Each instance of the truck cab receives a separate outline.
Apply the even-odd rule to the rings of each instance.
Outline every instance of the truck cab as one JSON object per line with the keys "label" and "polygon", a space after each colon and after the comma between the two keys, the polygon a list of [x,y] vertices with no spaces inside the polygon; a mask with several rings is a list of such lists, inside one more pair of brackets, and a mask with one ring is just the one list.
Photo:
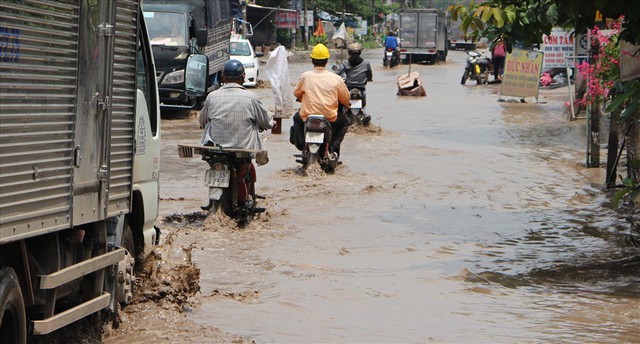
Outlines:
{"label": "truck cab", "polygon": [[154,56],[161,109],[200,109],[206,96],[196,97],[185,93],[184,74],[184,67],[187,56],[191,53],[201,53],[206,55],[209,61],[208,69],[207,94],[219,87],[222,66],[229,58],[228,50],[232,24],[231,13],[231,4],[239,0],[183,0],[179,1],[163,0],[145,0],[142,5]]}

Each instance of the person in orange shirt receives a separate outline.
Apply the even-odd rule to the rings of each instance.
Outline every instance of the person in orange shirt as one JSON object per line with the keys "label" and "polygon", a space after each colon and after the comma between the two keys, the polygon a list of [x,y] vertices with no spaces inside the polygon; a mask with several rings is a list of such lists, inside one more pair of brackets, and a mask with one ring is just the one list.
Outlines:
{"label": "person in orange shirt", "polygon": [[330,55],[328,48],[322,44],[317,44],[313,49],[310,55],[314,68],[313,70],[302,73],[293,91],[295,98],[302,103],[300,110],[293,117],[293,128],[294,133],[291,137],[292,143],[301,151],[304,147],[304,123],[310,114],[321,114],[331,123],[332,133],[331,149],[339,158],[341,144],[350,123],[342,111],[338,114],[338,107],[341,103],[345,108],[350,108],[350,93],[342,78],[334,73],[325,69]]}

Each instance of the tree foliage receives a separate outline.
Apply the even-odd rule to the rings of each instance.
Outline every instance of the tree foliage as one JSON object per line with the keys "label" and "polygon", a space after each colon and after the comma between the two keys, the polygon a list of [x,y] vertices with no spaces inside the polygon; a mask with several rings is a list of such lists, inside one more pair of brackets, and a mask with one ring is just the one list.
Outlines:
{"label": "tree foliage", "polygon": [[507,43],[519,42],[526,47],[530,47],[537,43],[541,43],[542,34],[549,34],[553,26],[560,26],[573,29],[577,32],[583,32],[596,26],[596,13],[599,12],[603,18],[617,18],[624,16],[620,38],[633,44],[640,42],[640,1],[606,0],[498,0],[478,1],[472,0],[469,5],[458,4],[450,6],[448,10],[454,20],[461,19],[461,30],[476,38],[487,37],[491,40],[503,35]]}
{"label": "tree foliage", "polygon": [[449,10],[454,21],[461,19],[461,30],[474,38],[486,37],[492,42],[500,37],[504,37],[509,53],[513,48],[513,44],[520,44],[527,48],[542,42],[543,34],[550,32],[557,19],[557,7],[553,0],[491,0],[483,2],[472,1],[468,6],[459,4],[450,6]]}

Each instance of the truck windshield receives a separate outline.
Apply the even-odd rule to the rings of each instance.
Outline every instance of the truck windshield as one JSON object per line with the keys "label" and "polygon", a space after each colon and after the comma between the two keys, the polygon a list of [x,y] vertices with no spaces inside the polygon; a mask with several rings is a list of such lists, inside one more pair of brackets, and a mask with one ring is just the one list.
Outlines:
{"label": "truck windshield", "polygon": [[146,12],[145,10],[144,14],[148,29],[149,37],[152,45],[181,46],[187,46],[187,39],[186,16],[182,13],[160,12]]}

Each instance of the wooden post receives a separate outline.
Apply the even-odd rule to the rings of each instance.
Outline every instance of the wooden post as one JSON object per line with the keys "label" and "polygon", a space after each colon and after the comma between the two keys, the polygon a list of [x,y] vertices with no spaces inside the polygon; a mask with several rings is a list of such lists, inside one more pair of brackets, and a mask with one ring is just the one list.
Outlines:
{"label": "wooden post", "polygon": [[307,0],[304,0],[304,4],[303,23],[304,27],[302,32],[303,36],[303,40],[305,48],[305,50],[309,50],[308,39],[308,34],[307,29],[308,31],[307,14]]}
{"label": "wooden post", "polygon": [[638,122],[640,119],[640,109],[637,109],[635,113],[630,121],[629,133],[626,139],[628,141],[627,156],[628,163],[627,166],[628,177],[637,182],[640,181],[640,169],[633,167],[631,162],[635,161],[640,160],[640,123]]}
{"label": "wooden post", "polygon": [[587,167],[599,167],[600,163],[600,141],[599,137],[600,131],[600,102],[596,102],[591,105],[588,112],[589,116],[587,124],[588,122],[588,148]]}
{"label": "wooden post", "polygon": [[617,166],[618,162],[619,128],[618,122],[619,120],[620,112],[621,111],[617,110],[611,113],[609,134],[608,143],[607,164],[606,179],[605,184],[606,188],[611,188],[615,187],[616,183]]}

